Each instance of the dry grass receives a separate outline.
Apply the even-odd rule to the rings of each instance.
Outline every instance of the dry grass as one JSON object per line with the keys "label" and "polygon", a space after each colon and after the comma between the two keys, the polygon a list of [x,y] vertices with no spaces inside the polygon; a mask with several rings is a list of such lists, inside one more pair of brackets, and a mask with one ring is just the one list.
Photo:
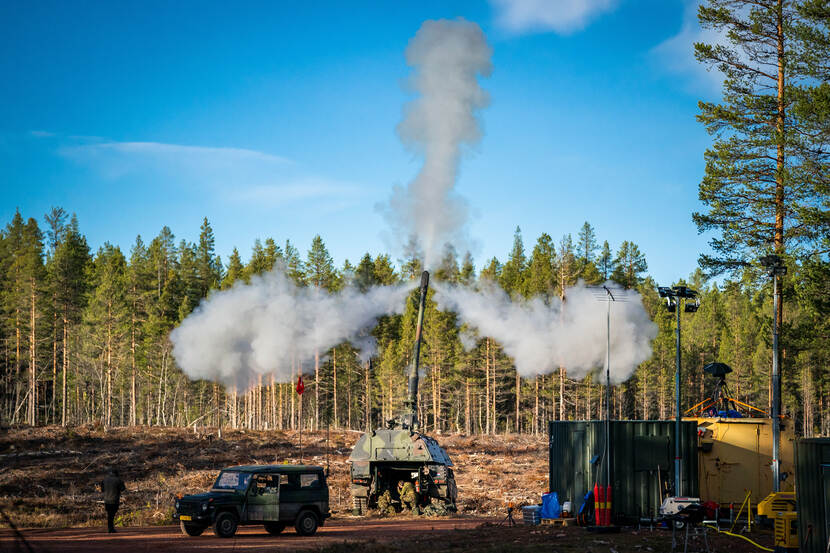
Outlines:
{"label": "dry grass", "polygon": [[[0,437],[0,507],[19,527],[59,527],[101,525],[105,519],[97,485],[110,465],[118,468],[128,487],[119,514],[121,523],[127,525],[167,524],[171,522],[173,497],[178,493],[194,493],[206,490],[222,467],[239,464],[304,463],[326,465],[327,453],[330,466],[331,509],[336,513],[346,513],[351,506],[348,491],[348,455],[361,432],[331,431],[327,449],[325,432],[303,432],[301,450],[299,433],[292,431],[223,431],[219,440],[215,429],[191,429],[150,427],[101,429],[94,427],[46,428],[11,428]],[[520,505],[538,502],[547,485],[547,445],[544,437],[435,435],[454,461],[460,499],[459,508],[462,513],[482,515],[501,515],[508,501]]]}

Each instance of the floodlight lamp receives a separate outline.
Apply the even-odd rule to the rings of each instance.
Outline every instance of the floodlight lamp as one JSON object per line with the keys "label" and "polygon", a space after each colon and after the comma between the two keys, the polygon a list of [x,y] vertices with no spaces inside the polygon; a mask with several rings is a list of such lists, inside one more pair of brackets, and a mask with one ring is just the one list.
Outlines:
{"label": "floodlight lamp", "polygon": [[696,313],[700,305],[700,302],[698,298],[694,298],[694,302],[688,301],[685,303],[684,310],[687,313]]}
{"label": "floodlight lamp", "polygon": [[671,288],[667,287],[658,287],[658,291],[659,297],[664,298],[670,297],[672,294],[673,296]]}
{"label": "floodlight lamp", "polygon": [[666,307],[668,311],[668,312],[673,313],[676,311],[677,305],[677,300],[673,297],[666,297]]}

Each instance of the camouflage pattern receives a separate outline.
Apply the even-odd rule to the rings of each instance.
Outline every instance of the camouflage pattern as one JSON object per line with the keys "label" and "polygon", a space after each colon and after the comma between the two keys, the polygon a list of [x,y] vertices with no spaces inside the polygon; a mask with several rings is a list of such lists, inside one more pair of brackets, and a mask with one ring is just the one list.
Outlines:
{"label": "camouflage pattern", "polygon": [[395,514],[395,510],[392,502],[392,498],[391,494],[389,490],[385,490],[378,498],[377,505],[378,513],[383,516]]}
{"label": "camouflage pattern", "polygon": [[430,504],[425,507],[422,513],[427,516],[447,516],[449,513],[443,501],[431,497]]}
{"label": "camouflage pattern", "polygon": [[398,485],[399,496],[401,500],[402,508],[407,509],[407,508],[414,514],[420,514],[418,506],[418,497],[415,491],[414,485],[409,481],[403,482],[399,480]]}

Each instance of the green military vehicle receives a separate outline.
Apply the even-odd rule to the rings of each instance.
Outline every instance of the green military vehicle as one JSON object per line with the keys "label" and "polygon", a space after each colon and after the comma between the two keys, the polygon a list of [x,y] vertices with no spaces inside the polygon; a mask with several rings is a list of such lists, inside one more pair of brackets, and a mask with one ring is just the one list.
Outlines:
{"label": "green military vehicle", "polygon": [[230,467],[222,470],[210,490],[205,493],[180,497],[176,500],[174,519],[179,520],[182,532],[189,536],[199,536],[209,527],[213,525],[215,536],[229,538],[235,534],[238,526],[260,524],[272,535],[279,535],[289,524],[293,524],[297,533],[304,536],[312,536],[330,515],[329,508],[329,492],[324,469],[318,466],[298,465],[251,465]]}
{"label": "green military vehicle", "polygon": [[389,421],[388,427],[367,432],[358,440],[349,458],[351,479],[350,486],[354,515],[366,514],[368,510],[377,507],[379,497],[388,490],[393,502],[400,501],[397,482],[411,482],[414,486],[420,507],[437,504],[439,512],[456,511],[457,490],[450,457],[433,438],[419,432],[417,413],[418,369],[424,310],[430,274],[424,270],[421,277],[419,309],[414,349],[408,376],[408,398],[405,411],[397,420]]}

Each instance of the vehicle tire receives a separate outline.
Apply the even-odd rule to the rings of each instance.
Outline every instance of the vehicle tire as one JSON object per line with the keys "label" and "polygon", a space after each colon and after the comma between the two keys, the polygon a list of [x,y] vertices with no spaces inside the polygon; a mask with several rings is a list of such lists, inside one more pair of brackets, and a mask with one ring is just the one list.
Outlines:
{"label": "vehicle tire", "polygon": [[206,528],[206,526],[200,524],[186,523],[180,520],[180,528],[182,533],[189,536],[194,537],[199,536],[203,533]]}
{"label": "vehicle tire", "polygon": [[309,510],[304,510],[300,512],[295,521],[295,529],[298,534],[304,536],[311,536],[315,534],[319,524],[317,515],[313,512]]}
{"label": "vehicle tire", "polygon": [[234,536],[237,530],[238,522],[236,515],[233,513],[226,511],[217,515],[214,526],[214,534],[218,537],[225,538],[229,538]]}
{"label": "vehicle tire", "polygon": [[280,522],[265,522],[264,526],[267,532],[272,535],[278,535],[283,532],[287,524]]}

